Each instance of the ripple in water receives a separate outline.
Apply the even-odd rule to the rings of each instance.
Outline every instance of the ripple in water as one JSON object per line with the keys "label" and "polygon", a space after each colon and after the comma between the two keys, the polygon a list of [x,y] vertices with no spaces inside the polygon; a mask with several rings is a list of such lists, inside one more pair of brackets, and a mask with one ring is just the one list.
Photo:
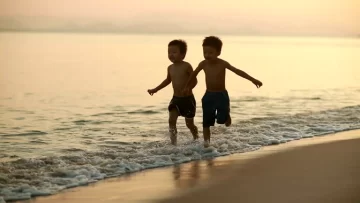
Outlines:
{"label": "ripple in water", "polygon": [[[189,132],[179,133],[179,145],[175,147],[170,145],[168,139],[150,141],[145,139],[140,142],[126,142],[104,137],[99,150],[91,151],[75,148],[69,148],[63,151],[67,155],[27,159],[21,159],[14,161],[0,163],[0,196],[4,196],[4,200],[28,199],[34,196],[54,194],[64,189],[84,185],[109,177],[113,177],[146,169],[167,166],[196,160],[252,151],[267,145],[279,144],[299,139],[323,135],[336,132],[360,128],[360,106],[353,106],[345,108],[325,111],[273,117],[257,118],[246,120],[227,128],[221,126],[213,129],[212,146],[204,150],[201,142],[192,142],[190,136],[183,136]],[[87,143],[92,142],[88,139]]]}

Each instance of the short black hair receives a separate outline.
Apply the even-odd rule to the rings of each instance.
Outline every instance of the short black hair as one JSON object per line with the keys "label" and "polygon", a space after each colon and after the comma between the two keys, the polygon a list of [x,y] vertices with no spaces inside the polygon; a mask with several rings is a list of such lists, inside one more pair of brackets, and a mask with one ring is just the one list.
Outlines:
{"label": "short black hair", "polygon": [[184,40],[178,39],[177,40],[173,40],[170,42],[169,42],[168,46],[177,46],[179,49],[181,54],[182,54],[186,55],[187,51],[187,44]]}
{"label": "short black hair", "polygon": [[214,48],[219,52],[221,52],[222,47],[223,43],[222,43],[221,39],[215,36],[207,36],[209,37],[205,37],[205,40],[204,38],[202,46],[209,46]]}

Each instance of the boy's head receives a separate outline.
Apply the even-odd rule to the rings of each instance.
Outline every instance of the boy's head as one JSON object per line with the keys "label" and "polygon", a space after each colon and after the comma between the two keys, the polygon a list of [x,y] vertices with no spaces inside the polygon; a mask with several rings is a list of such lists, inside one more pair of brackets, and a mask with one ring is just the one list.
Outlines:
{"label": "boy's head", "polygon": [[203,45],[203,50],[204,58],[207,60],[212,60],[217,58],[221,53],[222,46],[222,42],[218,37],[214,36],[209,36],[204,39],[203,42],[202,47]]}
{"label": "boy's head", "polygon": [[170,61],[174,63],[182,61],[185,57],[187,52],[187,45],[185,41],[183,40],[172,40],[168,45],[168,57]]}

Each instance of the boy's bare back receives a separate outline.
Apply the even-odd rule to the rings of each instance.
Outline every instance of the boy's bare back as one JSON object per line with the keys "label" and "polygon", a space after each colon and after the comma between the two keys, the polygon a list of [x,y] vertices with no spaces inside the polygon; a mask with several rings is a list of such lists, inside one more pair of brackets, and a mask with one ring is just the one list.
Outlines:
{"label": "boy's bare back", "polygon": [[182,97],[192,95],[192,91],[190,90],[191,91],[185,93],[183,90],[193,70],[192,66],[187,62],[183,61],[183,62],[171,64],[168,68],[168,76],[171,79],[174,93],[174,96]]}

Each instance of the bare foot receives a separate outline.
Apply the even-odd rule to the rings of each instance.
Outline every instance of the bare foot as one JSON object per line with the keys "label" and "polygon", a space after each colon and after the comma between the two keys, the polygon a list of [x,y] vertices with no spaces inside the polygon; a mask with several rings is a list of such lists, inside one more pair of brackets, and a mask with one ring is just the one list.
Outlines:
{"label": "bare foot", "polygon": [[177,145],[177,135],[172,135],[174,134],[170,135],[171,144],[175,146]]}
{"label": "bare foot", "polygon": [[228,127],[231,125],[232,121],[230,114],[229,115],[229,116],[226,122],[225,121],[225,126]]}
{"label": "bare foot", "polygon": [[204,148],[208,148],[210,145],[210,140],[205,140],[204,143]]}
{"label": "bare foot", "polygon": [[173,145],[177,145],[177,129],[175,128],[171,128],[169,129],[171,144]]}
{"label": "bare foot", "polygon": [[196,126],[191,130],[192,136],[193,134],[193,139],[196,140],[199,138],[198,133],[198,129]]}

